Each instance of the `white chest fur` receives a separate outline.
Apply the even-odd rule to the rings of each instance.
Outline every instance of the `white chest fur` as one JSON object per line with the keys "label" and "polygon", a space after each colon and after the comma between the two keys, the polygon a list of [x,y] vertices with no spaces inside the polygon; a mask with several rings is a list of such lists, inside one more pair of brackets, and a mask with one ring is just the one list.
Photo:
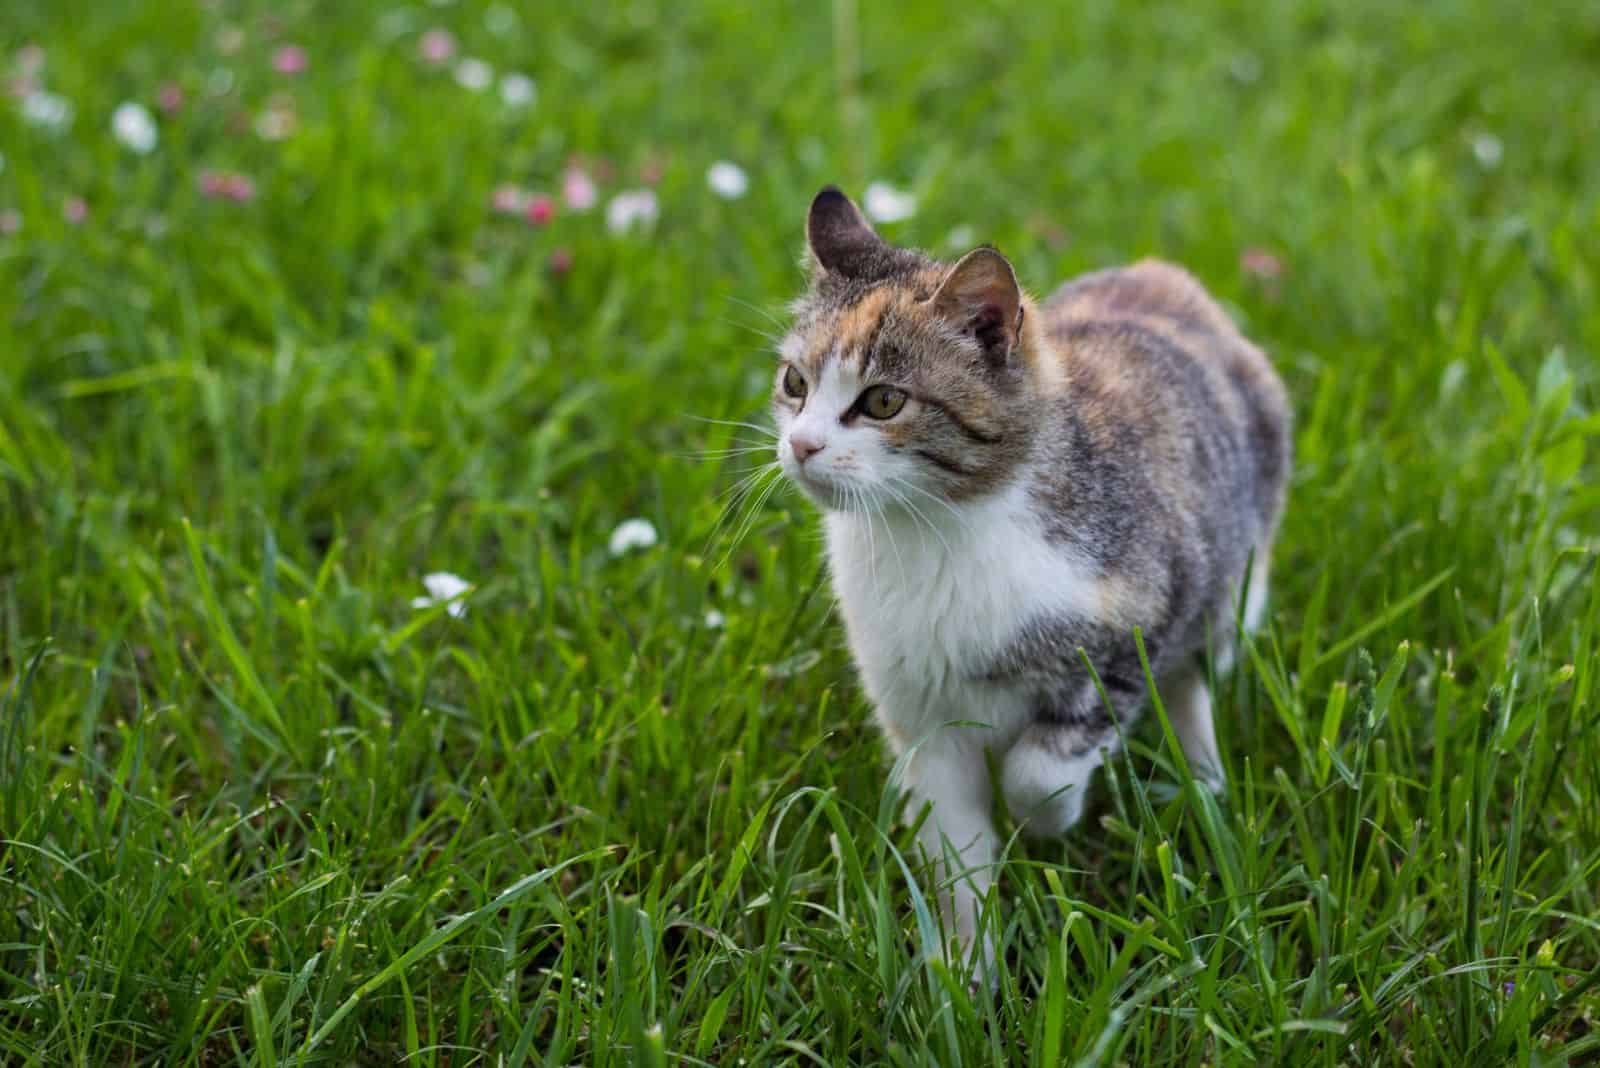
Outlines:
{"label": "white chest fur", "polygon": [[950,510],[941,505],[922,506],[922,516],[876,516],[870,521],[860,513],[830,513],[826,521],[834,586],[864,684],[891,739],[901,747],[951,719],[982,721],[999,730],[991,742],[1003,746],[1027,720],[1026,696],[978,679],[985,665],[1010,642],[1025,623],[1043,616],[1104,619],[1108,592],[1093,570],[1062,546],[1047,540],[1021,485],[1015,482],[1010,490]]}

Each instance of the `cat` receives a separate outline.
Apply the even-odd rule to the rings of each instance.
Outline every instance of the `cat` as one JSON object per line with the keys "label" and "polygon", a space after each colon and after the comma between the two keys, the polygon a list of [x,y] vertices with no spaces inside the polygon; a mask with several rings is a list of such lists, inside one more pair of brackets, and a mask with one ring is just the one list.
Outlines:
{"label": "cat", "polygon": [[[1090,777],[1146,702],[1146,677],[1132,632],[1140,628],[1151,671],[1194,776],[1219,790],[1224,782],[1202,657],[1208,652],[1225,668],[1232,655],[1238,613],[1247,629],[1257,625],[1265,604],[1269,555],[1285,500],[1291,454],[1287,391],[1269,362],[1186,271],[1155,259],[1079,277],[1039,304],[1021,290],[1010,262],[993,247],[979,247],[951,265],[884,241],[845,194],[830,185],[810,205],[806,228],[810,280],[781,342],[773,398],[779,462],[786,477],[823,511],[832,584],[861,681],[892,751],[906,758],[903,785],[915,813],[929,805],[918,839],[941,873],[941,913],[962,961],[991,951],[978,926],[998,854],[989,765],[992,753],[1007,808],[1029,835],[1060,835],[1080,818]],[[1083,662],[1094,665],[1105,700]]]}

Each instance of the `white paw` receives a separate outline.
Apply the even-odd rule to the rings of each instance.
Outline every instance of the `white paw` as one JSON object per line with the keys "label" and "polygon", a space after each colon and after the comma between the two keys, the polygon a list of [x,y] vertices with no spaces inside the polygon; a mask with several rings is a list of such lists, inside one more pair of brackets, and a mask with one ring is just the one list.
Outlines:
{"label": "white paw", "polygon": [[1038,745],[1024,744],[1013,749],[1006,758],[1002,786],[1008,809],[1027,835],[1034,837],[1048,837],[1062,834],[1080,819],[1084,809],[1090,775],[1098,762],[1098,756],[1063,760]]}

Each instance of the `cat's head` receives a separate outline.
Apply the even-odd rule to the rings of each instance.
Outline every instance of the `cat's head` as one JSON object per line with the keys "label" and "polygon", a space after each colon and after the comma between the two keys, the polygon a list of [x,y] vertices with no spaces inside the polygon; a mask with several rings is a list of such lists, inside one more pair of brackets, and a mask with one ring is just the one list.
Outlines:
{"label": "cat's head", "polygon": [[938,510],[937,504],[974,498],[1000,487],[1026,452],[1039,397],[1029,349],[1037,346],[1037,330],[1009,262],[994,248],[978,248],[951,265],[884,242],[843,192],[828,186],[812,200],[806,227],[812,282],[794,306],[795,323],[781,343],[772,403],[779,434],[777,452],[785,474],[817,504],[830,509],[874,512],[887,509]]}

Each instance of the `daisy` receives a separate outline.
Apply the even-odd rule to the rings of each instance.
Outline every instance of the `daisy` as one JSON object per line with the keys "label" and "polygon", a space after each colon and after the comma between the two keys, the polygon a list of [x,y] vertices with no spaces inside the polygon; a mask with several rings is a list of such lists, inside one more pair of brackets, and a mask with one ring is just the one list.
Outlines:
{"label": "daisy", "polygon": [[438,572],[424,575],[422,581],[428,595],[413,598],[410,605],[415,609],[427,609],[439,604],[447,604],[446,613],[453,618],[462,618],[466,612],[466,606],[461,597],[473,588],[471,584],[457,575],[447,572]]}
{"label": "daisy", "polygon": [[658,201],[655,193],[647,188],[620,192],[610,200],[606,209],[606,227],[613,234],[621,234],[637,228],[648,228],[657,220],[659,213]]}
{"label": "daisy", "polygon": [[513,72],[503,76],[500,81],[499,92],[502,103],[511,108],[522,108],[530,106],[537,100],[537,84],[526,74]]}
{"label": "daisy", "polygon": [[21,109],[23,118],[31,124],[52,131],[62,131],[71,125],[74,113],[73,105],[63,96],[43,90],[34,89],[23,97]]}
{"label": "daisy", "polygon": [[707,173],[707,184],[713,192],[725,199],[737,199],[745,195],[749,187],[749,180],[744,170],[733,162],[722,160],[712,164]]}
{"label": "daisy", "polygon": [[473,92],[483,92],[493,83],[494,75],[492,67],[484,60],[472,57],[465,57],[454,68],[454,78],[458,85]]}
{"label": "daisy", "polygon": [[880,180],[869,185],[865,191],[863,201],[866,214],[873,220],[882,223],[892,223],[902,221],[914,215],[917,209],[917,201],[912,194],[899,190]]}
{"label": "daisy", "polygon": [[117,141],[130,150],[141,155],[147,155],[156,148],[159,136],[155,120],[149,110],[139,103],[129,101],[117,106],[112,117],[112,131]]}
{"label": "daisy", "polygon": [[610,536],[608,543],[608,550],[613,557],[620,557],[634,550],[651,548],[658,543],[658,535],[656,529],[649,520],[642,518],[631,518],[619,523]]}

